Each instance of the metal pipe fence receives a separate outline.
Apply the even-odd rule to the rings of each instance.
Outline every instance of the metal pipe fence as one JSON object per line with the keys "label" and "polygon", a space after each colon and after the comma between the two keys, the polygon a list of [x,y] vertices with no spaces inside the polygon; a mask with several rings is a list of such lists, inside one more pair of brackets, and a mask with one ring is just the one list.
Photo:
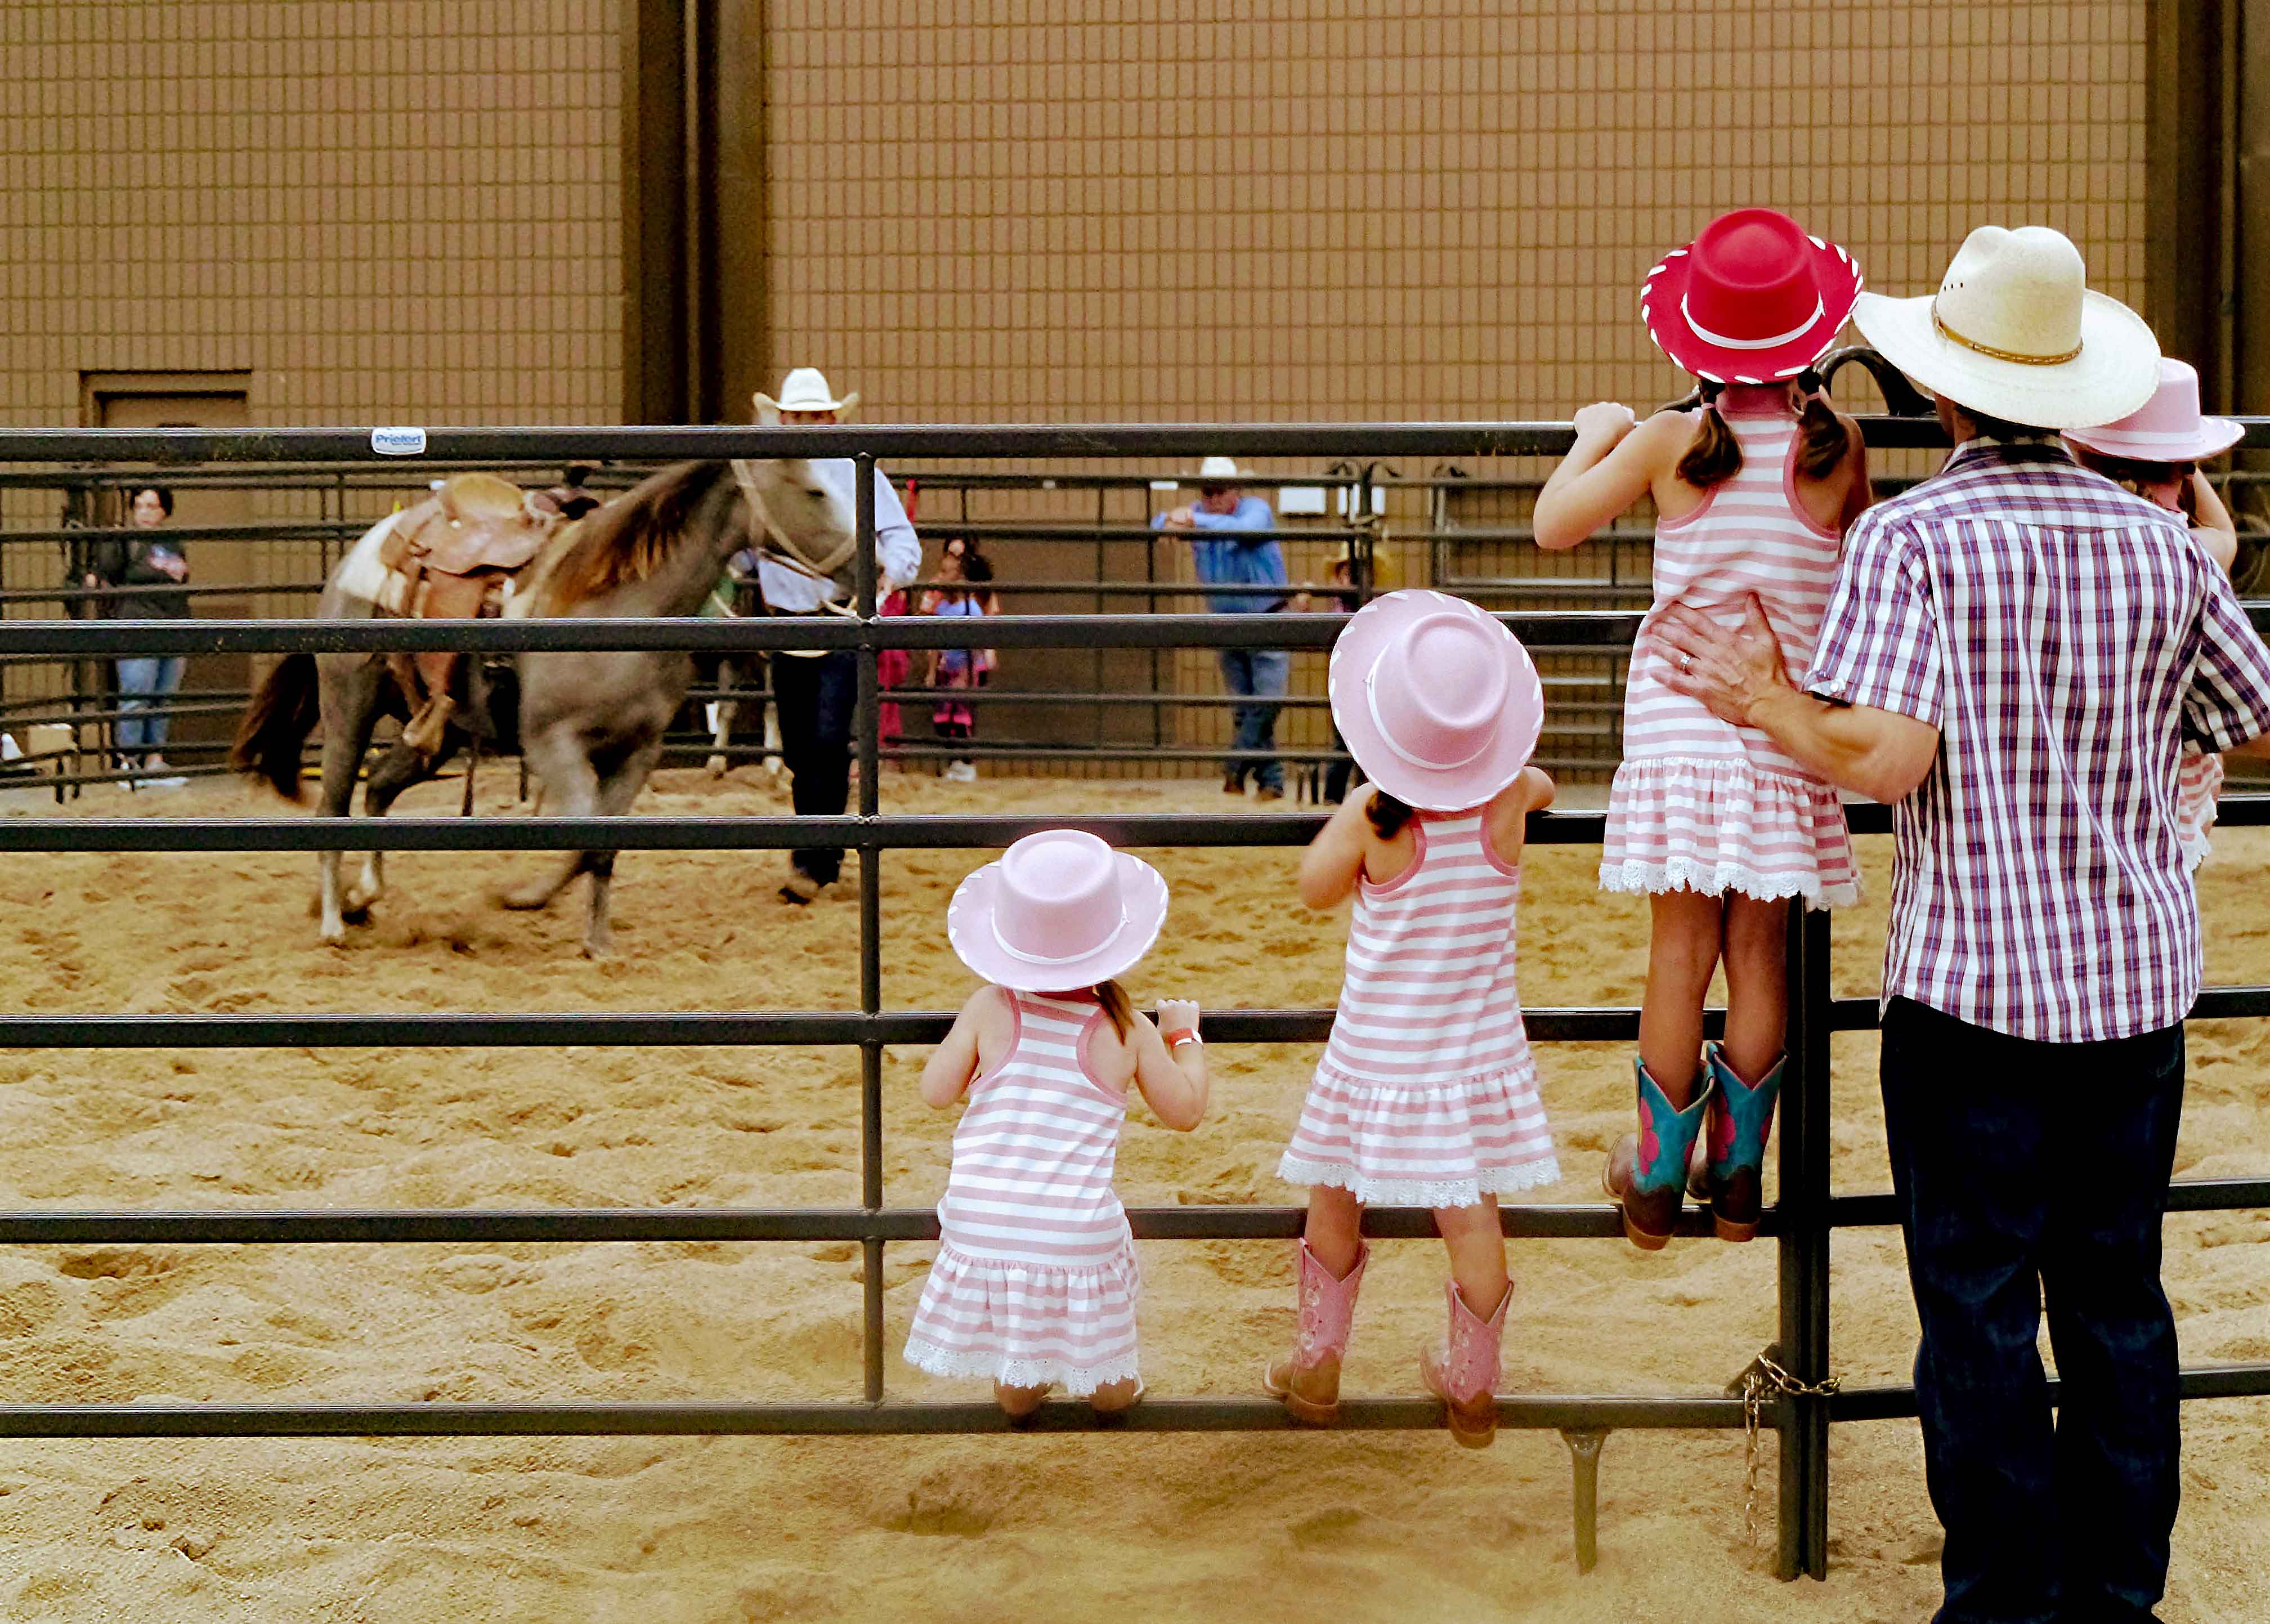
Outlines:
{"label": "metal pipe fence", "polygon": [[[968,646],[1117,648],[1328,647],[1343,622],[1339,616],[1008,616],[983,627],[877,614],[872,471],[877,455],[1146,456],[1207,451],[1548,454],[1567,446],[1566,425],[1160,427],[437,430],[428,435],[429,457],[553,460],[595,452],[622,456],[851,455],[858,466],[857,619],[810,620],[585,620],[553,622],[15,621],[0,624],[0,658],[313,650],[843,649],[857,659],[858,805],[842,817],[403,818],[374,827],[348,819],[0,819],[0,852],[429,850],[768,850],[845,846],[859,863],[859,1004],[855,1012],[15,1016],[0,1027],[0,1047],[48,1049],[602,1045],[848,1046],[860,1052],[860,1202],[855,1208],[322,1212],[21,1212],[0,1213],[0,1243],[341,1244],[852,1240],[863,1250],[862,1399],[839,1403],[0,1405],[0,1436],[491,1435],[507,1434],[952,1434],[1006,1429],[992,1405],[894,1402],[885,1380],[884,1250],[937,1235],[931,1212],[886,1204],[881,1062],[886,1046],[937,1042],[946,1012],[886,1010],[881,991],[881,860],[887,850],[994,849],[1040,827],[1078,826],[1122,847],[1287,847],[1305,843],[1322,823],[1314,814],[916,817],[880,810],[879,657],[886,650]],[[1795,1386],[1769,1386],[1754,1413],[1779,1447],[1777,1573],[1825,1575],[1830,1423],[1911,1415],[1912,1388],[1833,1390],[1829,1244],[1834,1229],[1894,1222],[1890,1195],[1833,1190],[1829,1142],[1831,1035],[1876,1026],[1874,1001],[1831,995],[1828,916],[1795,918],[1790,936],[1791,1011],[1776,1199],[1763,1227],[1777,1249],[1779,1339],[1770,1353]],[[1753,1413],[1744,1397],[1699,1391],[1678,1395],[1521,1395],[1500,1398],[1504,1426],[1561,1430],[1574,1461],[1580,1556],[1590,1552],[1599,1439],[1609,1428],[1740,1428]],[[375,459],[367,431],[0,430],[0,459],[308,459],[349,465]],[[1266,1398],[1154,1398],[1122,1419],[1059,1403],[1042,1407],[1037,1430],[1219,1431],[1284,1428],[1289,1418]],[[1302,1210],[1286,1205],[1135,1209],[1131,1226],[1149,1241],[1284,1238],[1297,1234]],[[1576,611],[1502,616],[1532,648],[1626,649],[1639,619],[1626,612]],[[1317,1043],[1330,1031],[1331,1010],[1224,1010],[1207,1016],[1217,1042]],[[1621,1233],[1609,1205],[1517,1204],[1502,1209],[1507,1235],[1536,1239],[1608,1239]],[[1638,1012],[1613,1007],[1527,1011],[1529,1034],[1542,1043],[1634,1041]],[[2176,1183],[2172,1210],[2217,1211],[2270,1205],[2270,1178]],[[1414,1398],[1352,1399],[1343,1425],[1392,1431],[1438,1426],[1440,1406]],[[2192,1369],[2184,1378],[2187,1399],[2270,1394],[2270,1364]],[[2202,996],[2193,1020],[2270,1017],[2270,987],[2222,987]],[[1531,820],[1537,844],[1599,842],[1600,814],[1547,812]],[[1378,1207],[1365,1214],[1365,1232],[1384,1240],[1432,1235],[1426,1210]],[[1930,444],[1937,426],[1888,418],[1867,424],[1871,444]],[[2270,795],[2225,800],[2224,824],[2270,824]],[[1888,829],[1888,808],[1854,806],[1856,833]],[[2270,445],[2270,419],[2254,419],[2248,443]]]}

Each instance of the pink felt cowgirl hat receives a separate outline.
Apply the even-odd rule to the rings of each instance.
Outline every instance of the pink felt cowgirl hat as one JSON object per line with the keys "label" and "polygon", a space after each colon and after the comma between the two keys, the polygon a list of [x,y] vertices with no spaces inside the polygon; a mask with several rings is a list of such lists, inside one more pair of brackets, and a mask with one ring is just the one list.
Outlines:
{"label": "pink felt cowgirl hat", "polygon": [[1658,347],[1680,368],[1715,383],[1769,383],[1796,377],[1831,349],[1861,291],[1862,277],[1858,264],[1839,247],[1807,234],[1793,219],[1771,209],[1752,208],[1732,211],[1711,221],[1692,244],[1672,252],[1650,271],[1642,295],[1642,316]]}
{"label": "pink felt cowgirl hat", "polygon": [[2189,364],[2162,356],[2155,394],[2139,411],[2104,426],[2067,431],[2066,439],[2100,455],[2145,463],[2174,463],[2195,462],[2222,455],[2244,437],[2244,426],[2229,419],[2200,416],[2198,374]]}
{"label": "pink felt cowgirl hat", "polygon": [[1457,812],[1487,803],[1517,779],[1535,747],[1544,717],[1541,684],[1527,651],[1502,623],[1469,603],[1432,590],[1407,590],[1384,595],[1358,611],[1340,634],[1332,654],[1329,684],[1332,715],[1368,781],[1420,811]]}
{"label": "pink felt cowgirl hat", "polygon": [[1154,945],[1168,911],[1168,887],[1156,869],[1083,831],[1060,829],[1038,832],[1013,842],[1000,859],[972,872],[958,887],[949,907],[947,926],[951,947],[968,968],[985,980],[1014,990],[1057,993],[1095,985],[1131,969]]}

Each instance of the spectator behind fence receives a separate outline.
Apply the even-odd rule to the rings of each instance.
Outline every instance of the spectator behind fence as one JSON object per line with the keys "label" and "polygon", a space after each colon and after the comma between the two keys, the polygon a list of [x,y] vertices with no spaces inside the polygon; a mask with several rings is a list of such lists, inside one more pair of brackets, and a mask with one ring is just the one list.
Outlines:
{"label": "spectator behind fence", "polygon": [[[1331,561],[1325,587],[1304,586],[1294,602],[1297,612],[1353,614],[1361,606],[1362,592],[1358,584],[1356,561],[1351,553],[1344,552]],[[1334,759],[1326,766],[1321,792],[1322,804],[1337,805],[1344,801],[1352,775],[1354,763],[1337,721],[1331,723]]]}
{"label": "spectator behind fence", "polygon": [[[927,678],[928,686],[943,691],[933,709],[932,723],[942,744],[965,745],[974,738],[976,713],[962,694],[980,685],[987,651],[977,648],[944,648],[931,651]],[[962,584],[925,593],[925,612],[944,618],[984,619],[998,601],[987,587],[994,575],[990,563],[972,546],[955,552],[951,543],[939,565],[941,581],[960,581]],[[953,782],[975,782],[977,776],[973,760],[965,755],[948,759],[941,775]]]}
{"label": "spectator behind fence", "polygon": [[[115,664],[120,716],[114,729],[121,771],[136,775],[127,788],[180,788],[187,779],[170,774],[161,750],[167,738],[168,718],[159,708],[181,686],[186,664],[182,656],[120,657]],[[190,609],[184,595],[161,590],[186,582],[189,571],[182,553],[166,540],[155,537],[100,540],[93,547],[83,584],[91,589],[148,587],[160,590],[94,601],[95,613],[127,619],[167,619],[189,617]],[[128,523],[134,530],[156,531],[172,517],[174,495],[167,487],[148,485],[131,493]]]}
{"label": "spectator behind fence", "polygon": [[[1268,501],[1245,493],[1237,483],[1241,472],[1231,457],[1216,456],[1205,458],[1199,471],[1199,501],[1154,518],[1154,528],[1190,537],[1197,575],[1206,587],[1260,590],[1207,591],[1208,607],[1216,613],[1266,613],[1287,607],[1289,582],[1282,551],[1272,534],[1276,518]],[[1235,730],[1223,786],[1224,793],[1242,795],[1250,773],[1261,799],[1275,799],[1283,794],[1283,768],[1274,754],[1274,725],[1289,676],[1289,655],[1282,649],[1223,649],[1219,656],[1225,684],[1231,693],[1253,701],[1234,708]]]}

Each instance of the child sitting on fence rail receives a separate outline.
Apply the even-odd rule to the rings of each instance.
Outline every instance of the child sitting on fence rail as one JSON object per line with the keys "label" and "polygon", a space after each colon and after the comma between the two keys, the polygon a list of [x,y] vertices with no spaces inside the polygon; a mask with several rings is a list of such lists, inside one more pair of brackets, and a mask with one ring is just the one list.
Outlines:
{"label": "child sitting on fence rail", "polygon": [[1057,1383],[1103,1413],[1124,1411],[1141,1397],[1136,1331],[1137,1261],[1129,1225],[1111,1182],[1131,1082],[1168,1128],[1195,1128],[1208,1102],[1208,1074],[1195,1002],[1161,1003],[1159,1027],[1133,1009],[1116,980],[1149,953],[1168,913],[1167,886],[1154,868],[1080,831],[1053,830],[1026,836],[961,884],[948,908],[948,935],[955,954],[988,983],[969,998],[921,1077],[921,1096],[936,1109],[968,1100],[955,1132],[948,1187],[939,1205],[940,1246],[916,1313],[904,1357],[937,1376],[990,1376],[997,1402],[1013,1420],[1030,1416]]}
{"label": "child sitting on fence rail", "polygon": [[[1700,381],[1700,410],[1661,412],[1642,425],[1623,404],[1596,403],[1575,415],[1576,443],[1539,493],[1533,517],[1537,542],[1548,549],[1572,547],[1645,496],[1655,501],[1654,604],[1634,647],[1624,715],[1624,758],[1611,787],[1600,879],[1602,889],[1651,896],[1653,936],[1636,1068],[1640,1130],[1614,1146],[1602,1176],[1634,1244],[1660,1249],[1677,1227],[1697,1136],[1710,1118],[1702,1182],[1721,1239],[1748,1241],[1759,1227],[1763,1158],[1779,1086],[1786,1012],[1785,938],[1790,899],[1823,908],[1857,901],[1857,871],[1838,794],[1756,730],[1725,723],[1667,685],[1667,656],[1650,638],[1666,606],[1683,603],[1732,627],[1754,596],[1773,626],[1791,671],[1807,669],[1836,574],[1843,532],[1873,500],[1858,426],[1831,408],[1812,368],[1836,340],[1863,280],[1851,256],[1770,210],[1746,209],[1720,217],[1649,273],[1641,313],[1659,348]],[[1703,1044],[1703,999],[1722,960],[1729,990],[1725,1042]]]}
{"label": "child sitting on fence rail", "polygon": [[[2197,372],[2184,362],[2162,357],[2155,394],[2139,412],[2104,427],[2068,431],[2066,436],[2080,463],[2161,507],[2185,515],[2194,539],[2227,574],[2237,561],[2237,525],[2197,463],[2229,451],[2244,435],[2244,427],[2235,421],[2200,416]],[[2186,866],[2195,871],[2207,856],[2224,771],[2222,759],[2186,741],[2179,760],[2177,828]]]}
{"label": "child sitting on fence rail", "polygon": [[1526,815],[1551,804],[1553,781],[1528,763],[1542,726],[1542,688],[1530,657],[1502,624],[1470,604],[1429,590],[1393,592],[1357,612],[1333,647],[1329,681],[1332,714],[1366,779],[1310,844],[1299,872],[1302,901],[1322,909],[1355,895],[1342,989],[1330,1039],[1279,1173],[1310,1190],[1298,1267],[1297,1331],[1292,1353],[1266,1369],[1265,1385],[1302,1421],[1327,1425],[1338,1419],[1339,1371],[1367,1257],[1360,1227],[1364,1205],[1380,1203],[1430,1206],[1450,1255],[1446,1342],[1421,1354],[1421,1380],[1444,1404],[1456,1441],[1480,1448],[1494,1439],[1500,1348],[1510,1293],[1496,1197],[1556,1181],[1558,1170],[1524,1028],[1515,977],[1515,915]]}

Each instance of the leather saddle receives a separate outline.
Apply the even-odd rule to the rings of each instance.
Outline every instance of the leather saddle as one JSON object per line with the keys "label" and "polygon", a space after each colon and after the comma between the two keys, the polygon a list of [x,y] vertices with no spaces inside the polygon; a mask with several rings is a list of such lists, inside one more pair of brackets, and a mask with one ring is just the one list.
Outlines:
{"label": "leather saddle", "polygon": [[[493,475],[471,471],[446,479],[434,493],[399,514],[380,547],[380,559],[389,573],[381,607],[394,615],[414,619],[483,619],[500,615],[511,582],[564,520],[557,508],[532,506],[521,487]],[[436,651],[418,656],[391,655],[386,657],[414,713],[403,738],[426,755],[437,751],[457,702],[452,691],[459,659],[452,653]]]}
{"label": "leather saddle", "polygon": [[389,590],[388,608],[412,618],[478,616],[489,597],[500,596],[505,581],[530,562],[559,521],[531,511],[520,487],[493,475],[469,472],[449,478],[436,493],[401,513],[380,549],[381,560],[402,583],[399,596]]}

